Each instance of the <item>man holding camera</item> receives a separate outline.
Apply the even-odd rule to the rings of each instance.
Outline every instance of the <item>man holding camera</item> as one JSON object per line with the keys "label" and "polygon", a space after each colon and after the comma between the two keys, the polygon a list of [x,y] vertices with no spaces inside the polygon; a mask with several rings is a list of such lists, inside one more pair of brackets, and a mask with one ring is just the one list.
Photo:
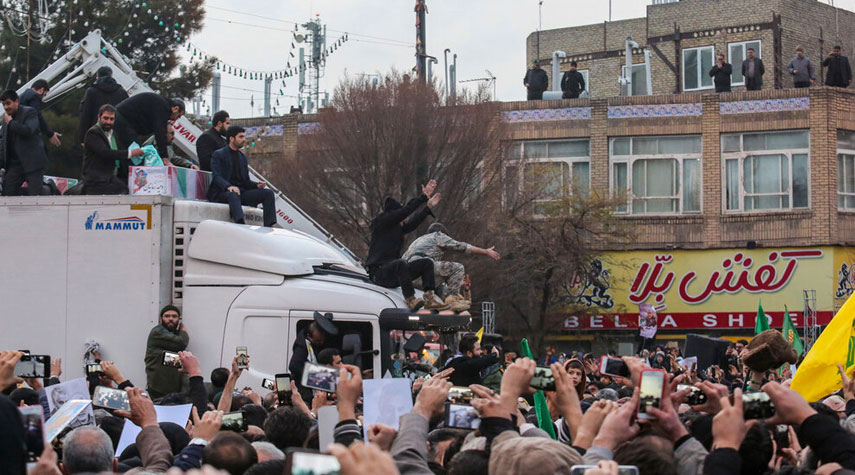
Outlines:
{"label": "man holding camera", "polygon": [[177,367],[164,365],[164,351],[177,352],[185,350],[189,342],[189,336],[181,322],[180,312],[178,308],[172,305],[166,305],[160,312],[160,323],[151,330],[147,340],[145,359],[145,368],[147,380],[146,390],[153,400],[171,393],[184,391],[189,387],[189,379],[187,374],[180,372]]}

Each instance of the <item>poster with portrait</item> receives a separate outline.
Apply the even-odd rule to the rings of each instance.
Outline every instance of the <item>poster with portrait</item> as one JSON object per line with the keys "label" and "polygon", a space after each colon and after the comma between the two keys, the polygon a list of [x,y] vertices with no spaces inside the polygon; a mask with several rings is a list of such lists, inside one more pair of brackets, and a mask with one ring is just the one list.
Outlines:
{"label": "poster with portrait", "polygon": [[[47,397],[50,413],[53,414],[68,401],[75,400],[86,400],[91,401],[85,377],[79,378],[55,385],[49,386],[44,388]],[[95,420],[94,413],[91,404],[75,417],[69,425],[72,429],[86,425],[95,425]]]}
{"label": "poster with portrait", "polygon": [[642,338],[651,339],[655,337],[658,327],[658,317],[655,308],[650,304],[639,304],[639,322],[640,335]]}

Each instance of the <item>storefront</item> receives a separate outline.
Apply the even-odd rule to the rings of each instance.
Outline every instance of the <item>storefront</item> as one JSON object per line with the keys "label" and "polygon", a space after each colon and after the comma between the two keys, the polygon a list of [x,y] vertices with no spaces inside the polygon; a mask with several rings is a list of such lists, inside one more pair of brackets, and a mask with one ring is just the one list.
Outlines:
{"label": "storefront", "polygon": [[619,341],[631,340],[638,332],[639,304],[652,304],[658,312],[658,338],[679,338],[689,332],[722,336],[751,336],[759,303],[763,306],[772,328],[781,328],[785,310],[789,311],[795,325],[801,330],[804,326],[805,290],[815,290],[815,306],[818,324],[823,327],[832,319],[834,312],[855,289],[855,248],[820,246],[806,248],[737,249],[652,251],[633,251],[608,253],[592,265],[585,276],[579,276],[571,287],[574,306],[585,310],[564,316],[559,326],[565,337],[556,339],[591,339],[593,332],[607,332],[602,337]]}

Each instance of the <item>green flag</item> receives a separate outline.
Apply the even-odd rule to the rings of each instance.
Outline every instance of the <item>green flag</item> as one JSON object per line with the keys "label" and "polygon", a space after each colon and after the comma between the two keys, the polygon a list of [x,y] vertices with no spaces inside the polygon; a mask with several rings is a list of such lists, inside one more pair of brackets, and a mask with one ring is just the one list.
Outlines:
{"label": "green flag", "polygon": [[762,304],[758,302],[758,310],[755,321],[755,335],[756,335],[766,330],[769,330],[770,328],[768,320],[762,308]]}
{"label": "green flag", "polygon": [[786,305],[785,308],[785,312],[782,329],[782,332],[784,336],[790,343],[800,357],[804,352],[804,348],[801,340],[788,312]]}
{"label": "green flag", "polygon": [[[538,420],[538,427],[548,433],[553,440],[557,439],[554,427],[549,411],[545,395],[542,390],[538,390],[534,396],[535,407]],[[529,346],[527,339],[523,338],[521,342],[521,350],[523,356],[533,359],[532,353]]]}

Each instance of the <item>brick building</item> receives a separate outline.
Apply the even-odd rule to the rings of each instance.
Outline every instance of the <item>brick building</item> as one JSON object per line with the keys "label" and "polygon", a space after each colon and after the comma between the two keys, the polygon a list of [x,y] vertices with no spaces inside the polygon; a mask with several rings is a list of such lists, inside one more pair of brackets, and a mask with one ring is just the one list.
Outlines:
{"label": "brick building", "polygon": [[734,68],[733,83],[734,91],[744,90],[741,66],[747,48],[753,47],[765,64],[764,89],[792,87],[792,80],[785,69],[799,44],[817,68],[817,83],[823,78],[820,64],[834,45],[842,45],[845,54],[855,55],[855,13],[812,0],[683,0],[676,2],[647,6],[647,17],[597,24],[532,32],[526,40],[527,65],[536,58],[538,36],[541,65],[551,75],[551,55],[554,50],[563,50],[568,56],[561,60],[561,71],[567,70],[572,59],[578,62],[578,68],[589,80],[589,91],[593,98],[621,95],[617,80],[625,63],[625,39],[629,34],[640,46],[633,54],[633,79],[636,95],[647,89],[643,49],[650,49],[650,69],[654,95],[711,90],[714,84],[708,74],[717,53],[723,53]]}

